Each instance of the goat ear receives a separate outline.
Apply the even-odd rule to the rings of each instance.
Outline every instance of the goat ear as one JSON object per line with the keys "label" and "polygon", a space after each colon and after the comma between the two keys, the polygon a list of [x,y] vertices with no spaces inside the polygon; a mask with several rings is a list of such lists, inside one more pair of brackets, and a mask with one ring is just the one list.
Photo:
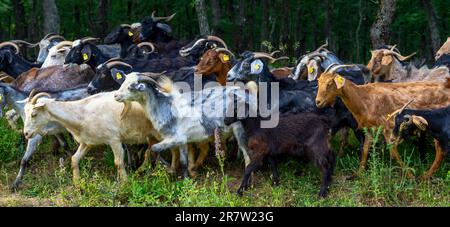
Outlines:
{"label": "goat ear", "polygon": [[383,65],[389,65],[391,64],[393,59],[392,60],[392,56],[388,55],[384,56],[383,57],[381,63]]}
{"label": "goat ear", "polygon": [[219,58],[222,63],[226,63],[230,61],[230,56],[226,54],[220,53],[219,56]]}
{"label": "goat ear", "polygon": [[412,117],[412,121],[420,130],[425,131],[428,125],[428,122],[423,117],[414,115]]}
{"label": "goat ear", "polygon": [[167,33],[171,33],[172,31],[171,27],[167,24],[157,22],[159,23],[156,24],[156,28],[157,27],[166,32]]}
{"label": "goat ear", "polygon": [[88,44],[87,46],[86,44],[86,47],[85,45],[81,51],[83,62],[88,62],[91,57],[92,53],[91,49]]}
{"label": "goat ear", "polygon": [[339,75],[337,75],[334,79],[334,81],[336,85],[337,89],[341,89],[344,86],[346,79]]}
{"label": "goat ear", "polygon": [[125,81],[126,77],[126,73],[125,75],[124,71],[116,69],[117,68],[113,68],[110,70],[112,78],[119,84],[121,84]]}

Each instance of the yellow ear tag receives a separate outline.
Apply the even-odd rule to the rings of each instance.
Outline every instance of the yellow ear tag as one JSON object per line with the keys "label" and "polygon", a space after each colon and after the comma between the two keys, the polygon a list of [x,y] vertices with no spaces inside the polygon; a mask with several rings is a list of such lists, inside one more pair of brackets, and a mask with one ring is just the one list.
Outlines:
{"label": "yellow ear tag", "polygon": [[339,86],[343,86],[344,82],[344,78],[343,78],[340,76],[336,76],[335,80]]}
{"label": "yellow ear tag", "polygon": [[116,73],[116,77],[119,81],[120,80],[122,79],[122,75],[120,73]]}
{"label": "yellow ear tag", "polygon": [[314,73],[314,68],[313,67],[309,67],[308,70],[309,75],[310,74]]}
{"label": "yellow ear tag", "polygon": [[85,61],[89,59],[88,55],[85,53],[83,55],[83,60],[85,60]]}
{"label": "yellow ear tag", "polygon": [[256,64],[254,66],[255,70],[259,70],[260,69],[260,65]]}
{"label": "yellow ear tag", "polygon": [[2,101],[3,97],[4,96],[0,95],[0,101]]}
{"label": "yellow ear tag", "polygon": [[230,59],[229,55],[224,54],[222,58],[224,62],[228,62]]}
{"label": "yellow ear tag", "polygon": [[134,35],[133,32],[129,31],[128,34],[129,36],[133,36]]}

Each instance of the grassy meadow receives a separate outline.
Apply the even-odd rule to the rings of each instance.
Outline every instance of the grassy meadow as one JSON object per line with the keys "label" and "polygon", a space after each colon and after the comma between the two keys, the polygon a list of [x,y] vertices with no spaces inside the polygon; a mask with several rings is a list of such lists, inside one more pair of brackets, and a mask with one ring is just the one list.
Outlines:
{"label": "grassy meadow", "polygon": [[[355,139],[352,135],[344,156],[337,158],[334,179],[327,198],[319,199],[317,195],[320,185],[320,173],[313,165],[304,166],[293,160],[288,159],[279,165],[281,180],[280,186],[274,188],[271,183],[270,170],[266,167],[255,173],[252,187],[241,197],[235,193],[240,183],[243,172],[243,161],[239,159],[222,161],[217,159],[213,151],[195,179],[185,179],[169,174],[161,164],[147,169],[140,174],[130,170],[128,183],[121,184],[117,183],[112,151],[105,147],[90,151],[80,164],[82,180],[79,187],[74,187],[71,180],[70,157],[62,150],[55,156],[51,150],[51,140],[46,138],[32,158],[19,191],[11,192],[9,186],[16,176],[25,145],[20,143],[20,134],[11,130],[5,120],[0,121],[0,206],[178,206],[259,206],[263,207],[282,206],[305,206],[309,207],[326,206],[450,206],[450,163],[448,157],[430,181],[423,182],[407,179],[395,161],[390,160],[388,152],[380,148],[379,142],[372,148],[367,171],[354,180],[346,180],[358,167],[358,147]],[[434,149],[430,141],[425,163],[421,162],[418,154],[410,143],[404,142],[400,147],[401,156],[418,178],[432,164],[434,157]],[[339,139],[337,134],[332,141],[334,151],[338,150]],[[71,142],[71,149],[75,150],[76,144]]]}

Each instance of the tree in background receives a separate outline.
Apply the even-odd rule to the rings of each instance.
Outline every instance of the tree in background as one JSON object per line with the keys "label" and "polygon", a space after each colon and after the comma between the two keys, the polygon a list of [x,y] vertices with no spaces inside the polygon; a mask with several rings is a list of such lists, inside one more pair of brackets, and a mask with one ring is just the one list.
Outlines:
{"label": "tree in background", "polygon": [[44,22],[43,33],[45,34],[53,32],[54,33],[59,33],[60,29],[60,18],[58,13],[58,9],[56,5],[55,0],[43,0],[43,14]]}
{"label": "tree in background", "polygon": [[202,35],[209,35],[211,34],[207,17],[207,14],[205,6],[204,0],[195,0],[195,6],[199,23],[199,28],[201,36]]}
{"label": "tree in background", "polygon": [[432,51],[432,53],[436,53],[440,46],[441,45],[440,40],[439,32],[437,24],[436,13],[432,1],[428,0],[420,0],[421,3],[423,7],[427,18],[430,35]]}
{"label": "tree in background", "polygon": [[376,49],[384,45],[389,44],[390,33],[389,29],[394,17],[395,10],[396,0],[379,0],[380,7],[374,23],[371,28],[370,35],[371,33],[372,48]]}

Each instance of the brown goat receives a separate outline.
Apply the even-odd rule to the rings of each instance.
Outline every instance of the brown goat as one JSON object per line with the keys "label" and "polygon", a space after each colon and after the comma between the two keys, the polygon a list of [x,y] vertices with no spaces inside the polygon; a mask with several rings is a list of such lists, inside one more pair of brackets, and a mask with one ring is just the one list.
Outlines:
{"label": "brown goat", "polygon": [[446,54],[450,54],[450,37],[448,37],[446,41],[436,53],[435,58],[435,60],[438,60],[442,55]]}
{"label": "brown goat", "polygon": [[[410,106],[414,109],[432,109],[444,107],[450,105],[450,81],[442,82],[425,82],[403,83],[376,83],[364,85],[357,85],[335,73],[338,68],[345,67],[345,65],[334,68],[323,74],[318,81],[318,93],[316,99],[316,105],[320,108],[333,104],[336,97],[340,97],[358,123],[359,128],[383,126],[383,134],[388,143],[394,127],[394,121],[388,117],[395,111],[399,109],[406,103],[412,99],[416,100]],[[373,141],[373,136],[370,132],[366,134],[361,160],[359,172],[365,169],[369,150]],[[402,167],[405,167],[397,151],[397,143],[394,142],[390,152],[391,157],[397,160]],[[412,173],[408,172],[408,177],[413,177]]]}
{"label": "brown goat", "polygon": [[211,49],[204,53],[200,61],[197,65],[195,69],[195,73],[198,74],[207,75],[216,74],[217,81],[223,86],[227,85],[226,84],[227,74],[232,67],[231,62],[231,58],[235,56],[228,50],[224,48],[219,48],[215,49]]}
{"label": "brown goat", "polygon": [[[231,61],[234,56],[232,52],[224,48],[219,48],[215,49],[211,49],[204,53],[199,63],[197,64],[195,72],[197,74],[208,75],[215,74],[218,82],[223,86],[227,85],[226,84],[227,74],[232,67]],[[283,67],[281,68],[272,69],[271,72],[277,79],[285,78],[293,73],[293,68]]]}
{"label": "brown goat", "polygon": [[25,72],[20,75],[16,79],[11,85],[16,88],[24,92],[28,93],[35,89],[37,92],[46,91],[59,91],[76,87],[84,84],[87,86],[92,79],[94,75],[94,73],[91,68],[87,65],[76,65],[54,66],[49,67],[42,69],[34,68],[29,70]]}
{"label": "brown goat", "polygon": [[425,66],[419,69],[409,63],[407,65],[401,64],[410,59],[415,53],[412,54],[406,57],[395,51],[394,52],[395,46],[393,46],[390,50],[384,49],[375,50],[371,51],[372,56],[367,66],[372,73],[373,80],[377,82],[381,80],[383,81],[402,82],[425,81],[432,81],[436,80],[443,81],[450,76],[448,68],[444,66],[430,69]]}

